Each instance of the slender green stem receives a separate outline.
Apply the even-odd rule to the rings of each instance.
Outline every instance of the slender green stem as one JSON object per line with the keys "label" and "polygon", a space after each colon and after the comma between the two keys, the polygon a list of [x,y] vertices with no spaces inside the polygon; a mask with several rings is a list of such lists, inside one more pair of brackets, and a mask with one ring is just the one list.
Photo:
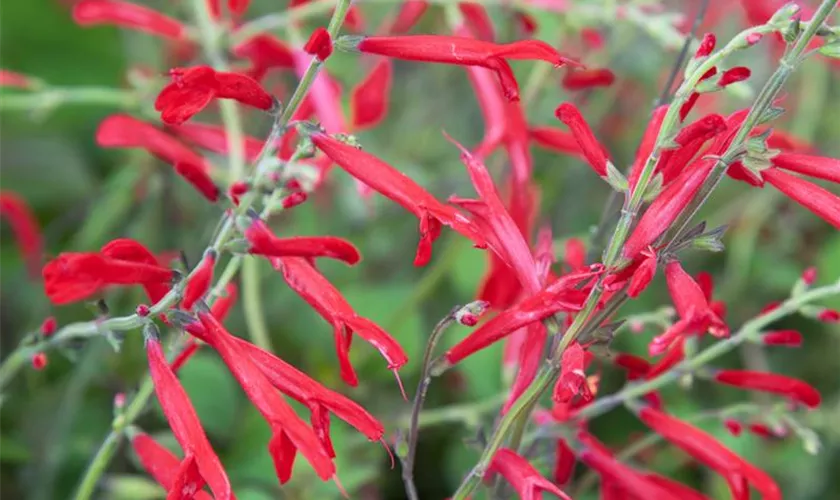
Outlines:
{"label": "slender green stem", "polygon": [[261,277],[259,273],[258,262],[253,259],[245,260],[242,266],[242,275],[243,291],[242,300],[247,328],[250,337],[256,345],[266,350],[271,351],[272,347],[268,328],[266,323],[261,290]]}
{"label": "slender green stem", "polygon": [[244,24],[231,35],[231,45],[235,45],[244,41],[258,34],[286,27],[297,22],[326,13],[335,5],[335,0],[317,0],[298,7],[280,12],[267,15]]}
{"label": "slender green stem", "polygon": [[77,489],[73,498],[76,500],[87,500],[92,497],[98,484],[100,478],[107,468],[116,452],[124,434],[112,431],[108,435],[99,448],[91,463],[88,467],[82,480]]}
{"label": "slender green stem", "polygon": [[63,105],[97,105],[115,107],[128,110],[137,109],[141,103],[140,96],[135,91],[101,87],[47,87],[33,92],[3,92],[0,101],[0,110],[21,111],[47,111]]}

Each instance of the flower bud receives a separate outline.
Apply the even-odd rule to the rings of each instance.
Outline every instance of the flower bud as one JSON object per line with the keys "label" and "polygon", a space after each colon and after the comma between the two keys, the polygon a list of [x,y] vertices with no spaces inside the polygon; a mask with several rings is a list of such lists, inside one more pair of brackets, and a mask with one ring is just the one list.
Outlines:
{"label": "flower bud", "polygon": [[455,313],[455,319],[461,324],[465,326],[475,326],[478,322],[480,316],[486,311],[489,306],[489,302],[481,300],[477,300],[465,305]]}
{"label": "flower bud", "polygon": [[38,370],[38,371],[42,370],[46,367],[48,363],[48,359],[45,353],[39,352],[32,356],[31,362],[33,369]]}
{"label": "flower bud", "polygon": [[149,315],[150,311],[150,309],[148,305],[143,304],[139,304],[136,308],[135,312],[138,316],[145,317]]}
{"label": "flower bud", "polygon": [[57,323],[56,319],[52,316],[46,318],[43,322],[40,327],[40,332],[44,337],[48,337],[52,335],[56,331],[57,327]]}

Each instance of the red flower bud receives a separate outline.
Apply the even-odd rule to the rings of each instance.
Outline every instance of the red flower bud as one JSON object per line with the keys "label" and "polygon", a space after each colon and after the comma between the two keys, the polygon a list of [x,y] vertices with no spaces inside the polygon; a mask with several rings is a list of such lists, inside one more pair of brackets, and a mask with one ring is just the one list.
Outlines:
{"label": "red flower bud", "polygon": [[571,103],[562,103],[555,111],[555,116],[561,121],[568,126],[580,149],[590,165],[597,174],[602,177],[607,177],[607,165],[609,161],[603,147],[595,137],[593,132],[575,105]]}
{"label": "red flower bud", "polygon": [[184,290],[181,305],[182,309],[190,311],[195,303],[202,299],[209,289],[212,283],[214,268],[216,260],[216,252],[210,249],[204,256],[201,262],[195,270],[191,274]]}
{"label": "red flower bud", "polygon": [[592,69],[570,70],[564,76],[561,82],[564,88],[572,91],[600,87],[604,87],[612,85],[615,80],[615,75],[611,70],[604,68],[594,68]]}
{"label": "red flower bud", "polygon": [[57,329],[57,322],[54,316],[50,316],[45,318],[40,327],[40,332],[44,337],[48,337],[52,335]]}
{"label": "red flower bud", "polygon": [[150,309],[148,305],[144,304],[140,304],[136,307],[135,312],[138,316],[145,317],[149,315],[150,313]]}
{"label": "red flower bud", "polygon": [[835,310],[826,308],[819,312],[817,316],[817,320],[827,323],[836,323],[840,322],[840,311]]}
{"label": "red flower bud", "polygon": [[283,198],[281,204],[284,209],[289,209],[299,205],[303,203],[307,200],[308,196],[306,192],[302,191],[297,191]]}
{"label": "red flower bud", "polygon": [[694,58],[697,59],[708,56],[714,49],[716,45],[716,36],[712,33],[705,33],[702,39],[698,48],[695,53]]}
{"label": "red flower bud", "polygon": [[725,87],[731,84],[743,81],[750,77],[751,71],[746,67],[735,67],[725,71],[720,77],[717,83],[719,87]]}
{"label": "red flower bud", "polygon": [[741,423],[737,420],[730,418],[728,418],[723,421],[723,423],[726,428],[728,432],[734,436],[738,436],[742,433],[743,427]]}
{"label": "red flower bud", "polygon": [[721,383],[744,389],[780,394],[789,397],[792,401],[801,403],[811,408],[817,408],[821,402],[820,393],[813,387],[802,380],[774,373],[745,370],[719,370],[714,374],[714,379]]}
{"label": "red flower bud", "polygon": [[764,345],[784,346],[793,347],[798,347],[802,345],[803,339],[802,334],[795,330],[779,330],[775,331],[769,331],[763,334],[762,341]]}
{"label": "red flower bud", "polygon": [[238,181],[233,183],[230,187],[228,191],[228,195],[231,199],[235,205],[239,206],[240,197],[247,193],[250,189],[249,183],[242,181]]}
{"label": "red flower bud", "polygon": [[312,33],[309,39],[304,46],[304,51],[309,54],[317,56],[322,61],[326,61],[331,54],[333,49],[332,40],[329,33],[325,27],[317,27]]}
{"label": "red flower bud", "polygon": [[46,367],[48,363],[48,359],[46,354],[42,352],[38,352],[31,357],[31,362],[33,369],[38,370],[38,371],[42,370]]}
{"label": "red flower bud", "polygon": [[286,238],[279,238],[275,236],[264,222],[256,219],[243,233],[245,238],[250,244],[249,253],[269,257],[300,257],[313,258],[324,257],[340,260],[349,265],[354,265],[362,259],[358,250],[352,243],[340,238],[328,236],[320,236],[306,237],[298,236]]}
{"label": "red flower bud", "polygon": [[762,39],[763,35],[760,33],[752,33],[748,35],[747,35],[746,39],[747,43],[751,46],[756,44],[757,43]]}
{"label": "red flower bud", "polygon": [[31,89],[35,86],[34,80],[29,76],[19,73],[7,70],[0,69],[0,87],[4,87],[24,89],[24,90]]}
{"label": "red flower bud", "polygon": [[809,286],[814,284],[817,278],[817,274],[818,272],[816,267],[813,266],[806,269],[802,274],[800,279],[807,285]]}
{"label": "red flower bud", "polygon": [[172,40],[181,41],[186,39],[187,29],[183,24],[176,20],[144,6],[117,0],[81,0],[73,5],[73,18],[76,23],[82,26],[113,25],[140,31]]}

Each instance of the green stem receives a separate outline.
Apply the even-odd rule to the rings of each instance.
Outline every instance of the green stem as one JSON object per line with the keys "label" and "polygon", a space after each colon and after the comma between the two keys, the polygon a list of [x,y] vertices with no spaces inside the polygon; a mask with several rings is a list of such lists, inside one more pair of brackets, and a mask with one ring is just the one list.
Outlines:
{"label": "green stem", "polygon": [[245,260],[242,266],[242,276],[243,290],[242,301],[244,308],[244,312],[246,323],[250,338],[253,340],[254,344],[268,351],[272,351],[272,347],[269,333],[265,318],[262,295],[260,288],[261,282],[261,277],[259,273],[258,262],[253,259]]}
{"label": "green stem", "polygon": [[101,87],[49,87],[35,92],[17,93],[3,92],[0,101],[0,110],[21,111],[32,110],[30,111],[48,110],[63,105],[94,105],[111,106],[123,109],[130,110],[138,108],[141,103],[140,97],[135,91]]}
{"label": "green stem", "polygon": [[76,500],[87,500],[91,498],[98,484],[100,478],[107,468],[117,449],[122,440],[122,433],[118,433],[111,431],[100,447],[89,466],[73,498]]}
{"label": "green stem", "polygon": [[298,7],[281,12],[267,15],[244,24],[231,35],[231,45],[235,45],[261,33],[267,32],[286,27],[294,23],[328,12],[335,5],[335,0],[317,0]]}

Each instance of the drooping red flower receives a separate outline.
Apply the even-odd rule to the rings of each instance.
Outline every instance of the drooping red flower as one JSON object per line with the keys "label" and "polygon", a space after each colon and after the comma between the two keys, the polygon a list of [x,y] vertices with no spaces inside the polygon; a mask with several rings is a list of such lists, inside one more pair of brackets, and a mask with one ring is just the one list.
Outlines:
{"label": "drooping red flower", "polygon": [[606,68],[593,68],[591,69],[584,69],[569,71],[565,74],[561,81],[562,86],[566,89],[573,91],[599,87],[606,87],[612,85],[615,80],[615,74],[610,70]]}
{"label": "drooping red flower", "polygon": [[174,435],[185,455],[170,486],[175,489],[176,498],[183,498],[183,491],[196,492],[201,489],[204,483],[208,484],[216,499],[234,499],[230,483],[221,463],[210,444],[186,392],[169,366],[159,340],[154,336],[147,336],[145,341],[150,373],[154,384],[156,395]]}
{"label": "drooping red flower", "polygon": [[320,478],[325,481],[335,475],[335,466],[316,434],[304,421],[299,418],[291,406],[278,394],[270,381],[251,359],[248,353],[241,346],[234,336],[230,334],[212,314],[205,312],[198,312],[200,323],[197,328],[192,325],[186,325],[186,330],[207,343],[217,351],[251,401],[271,426],[272,436],[268,446],[274,462],[276,473],[282,485],[290,479],[295,456],[298,450],[304,455]]}
{"label": "drooping red flower", "polygon": [[358,131],[371,128],[379,124],[387,114],[392,83],[393,65],[389,59],[381,59],[373,68],[364,80],[357,85],[352,91],[350,100],[351,122],[354,130]]}
{"label": "drooping red flower", "polygon": [[52,303],[58,305],[70,303],[86,299],[100,292],[107,286],[141,285],[170,283],[174,276],[173,270],[152,264],[142,263],[110,257],[104,252],[95,253],[63,252],[45,265],[42,271],[45,292]]}
{"label": "drooping red flower", "polygon": [[762,336],[762,343],[766,345],[793,347],[800,347],[804,341],[801,333],[795,330],[777,330],[775,331],[771,331],[765,332]]}
{"label": "drooping red flower", "polygon": [[6,87],[17,88],[27,90],[31,89],[35,87],[35,82],[32,77],[17,72],[1,69],[0,70],[0,87]]}
{"label": "drooping red flower", "polygon": [[521,500],[536,500],[542,497],[541,491],[546,491],[565,500],[572,500],[569,496],[554,484],[545,478],[524,458],[511,449],[501,447],[495,454],[487,471],[484,476],[486,480],[490,480],[497,472],[512,485]]}
{"label": "drooping red flower", "polygon": [[118,0],[81,0],[74,4],[72,13],[74,21],[81,26],[112,25],[135,30],[175,41],[182,41],[187,40],[187,27],[177,20],[144,6]]}
{"label": "drooping red flower", "polygon": [[699,461],[716,470],[728,483],[734,498],[749,498],[749,493],[746,489],[745,480],[758,490],[766,500],[782,500],[781,491],[773,479],[763,471],[743,459],[718,442],[714,437],[695,427],[672,416],[647,406],[639,411],[639,417],[643,423]]}
{"label": "drooping red flower", "polygon": [[341,238],[329,236],[324,236],[277,238],[263,220],[255,219],[243,234],[250,245],[248,252],[252,254],[268,257],[298,257],[313,258],[324,257],[340,260],[352,266],[361,260],[361,256],[357,248],[351,243]]}
{"label": "drooping red flower", "polygon": [[[211,314],[220,322],[224,322],[230,310],[236,302],[238,295],[238,288],[235,283],[230,282],[226,287],[223,294],[214,301],[211,307]],[[170,365],[173,372],[177,373],[186,362],[193,357],[202,344],[196,338],[190,337],[184,344],[182,348]]]}
{"label": "drooping red flower", "polygon": [[607,165],[610,161],[605,152],[603,147],[598,140],[578,109],[574,104],[568,102],[560,105],[555,111],[555,116],[569,128],[581,151],[594,171],[601,177],[607,177]]}
{"label": "drooping red flower", "polygon": [[[184,123],[180,125],[167,127],[167,130],[176,136],[199,147],[220,155],[228,155],[230,151],[229,139],[226,131],[221,127],[217,125],[194,123]],[[246,135],[243,139],[243,146],[246,160],[253,162],[257,159],[263,147],[263,141],[259,139]]]}
{"label": "drooping red flower", "polygon": [[317,27],[312,33],[304,46],[304,51],[310,55],[314,55],[322,61],[326,61],[328,57],[332,54],[333,46],[331,36],[325,27]]}
{"label": "drooping red flower", "polygon": [[406,60],[484,67],[495,71],[508,100],[519,100],[519,89],[515,77],[507,59],[542,60],[560,66],[565,64],[578,65],[576,61],[562,55],[551,46],[543,42],[534,40],[520,41],[508,44],[498,44],[467,37],[435,35],[408,35],[388,37],[366,37],[361,39],[356,48],[362,52],[376,54]]}
{"label": "drooping red flower", "polygon": [[673,498],[683,500],[711,500],[710,498],[683,484],[666,477],[652,473],[648,473],[643,476],[654,484],[659,486],[671,493]]}
{"label": "drooping red flower", "polygon": [[216,252],[210,249],[204,256],[198,267],[190,277],[184,289],[181,307],[185,310],[190,310],[196,302],[202,299],[209,289],[212,283],[214,269],[216,261]]}
{"label": "drooping red flower", "polygon": [[[100,253],[105,257],[154,266],[160,266],[160,261],[151,251],[138,241],[127,238],[118,238],[107,243],[100,249]],[[171,288],[171,283],[155,282],[142,283],[142,285],[147,296],[152,303],[157,303],[168,293]]]}
{"label": "drooping red flower", "polygon": [[43,239],[39,222],[25,200],[15,193],[10,191],[0,191],[0,216],[10,224],[14,235],[14,239],[22,258],[25,262],[29,273],[31,277],[37,277],[40,273],[43,256]]}
{"label": "drooping red flower", "polygon": [[771,161],[774,166],[781,169],[840,184],[840,159],[816,156],[805,154],[789,152],[783,152],[773,157]]}
{"label": "drooping red flower", "polygon": [[795,402],[801,403],[811,408],[817,408],[821,402],[820,393],[812,386],[802,380],[780,374],[747,370],[720,370],[714,373],[714,379],[718,382],[740,388],[750,390],[774,393],[786,396]]}
{"label": "drooping red flower", "polygon": [[477,247],[484,248],[489,244],[476,226],[469,219],[454,208],[441,203],[425,190],[404,174],[376,157],[324,134],[312,134],[312,142],[331,159],[351,175],[401,206],[416,216],[420,221],[420,240],[414,262],[416,266],[425,265],[430,260],[432,243],[440,236],[441,224],[446,225],[470,239]]}
{"label": "drooping red flower", "polygon": [[170,71],[173,81],[162,89],[155,101],[155,109],[161,113],[161,118],[165,123],[178,125],[188,120],[204,108],[214,99],[232,99],[248,106],[270,112],[277,108],[277,102],[272,95],[263,89],[257,81],[246,75],[232,72],[219,72],[208,66],[197,66],[189,68],[177,68]]}
{"label": "drooping red flower", "polygon": [[269,71],[275,68],[293,70],[295,66],[294,53],[284,42],[273,36],[266,34],[260,34],[241,42],[232,48],[233,53],[237,58],[249,59],[251,66],[245,73],[256,81],[261,81]]}
{"label": "drooping red flower", "polygon": [[662,123],[669,109],[669,105],[661,105],[654,109],[636,152],[633,164],[631,166],[628,180],[631,192],[635,187],[649,157],[653,151],[655,145],[661,128]]}
{"label": "drooping red flower", "polygon": [[96,141],[99,146],[121,148],[139,148],[144,149],[161,160],[173,165],[177,173],[183,177],[205,197],[212,202],[218,201],[220,192],[211,179],[209,173],[210,165],[199,155],[173,137],[160,130],[152,125],[123,114],[117,114],[107,117],[98,127],[96,135]]}
{"label": "drooping red flower", "polygon": [[840,229],[840,197],[819,186],[792,175],[788,174],[777,168],[764,169],[761,174],[763,178],[781,192],[835,227]]}
{"label": "drooping red flower", "polygon": [[369,319],[359,316],[337,289],[305,259],[289,257],[272,259],[273,266],[280,271],[289,286],[327,321],[333,326],[336,350],[339,361],[342,379],[351,386],[357,385],[358,379],[348,357],[353,332],[357,334],[376,348],[388,363],[388,369],[397,374],[397,370],[407,362],[408,358],[400,345],[387,332]]}
{"label": "drooping red flower", "polygon": [[518,304],[498,314],[451,348],[445,355],[447,362],[453,365],[519,329],[530,324],[544,319],[560,311],[571,312],[579,310],[586,293],[573,287],[604,271],[601,268],[570,273],[550,283],[538,293],[527,298]]}
{"label": "drooping red flower", "polygon": [[[179,492],[184,485],[188,486],[185,493],[189,494],[194,492],[194,500],[213,500],[212,496],[200,489],[199,482],[203,485],[203,477],[195,478],[190,470],[181,471],[181,461],[171,452],[148,435],[139,431],[131,439],[132,446],[143,468],[168,492]],[[196,463],[192,461],[187,463],[187,468],[192,466]],[[193,479],[192,484],[185,484],[186,479]]]}

